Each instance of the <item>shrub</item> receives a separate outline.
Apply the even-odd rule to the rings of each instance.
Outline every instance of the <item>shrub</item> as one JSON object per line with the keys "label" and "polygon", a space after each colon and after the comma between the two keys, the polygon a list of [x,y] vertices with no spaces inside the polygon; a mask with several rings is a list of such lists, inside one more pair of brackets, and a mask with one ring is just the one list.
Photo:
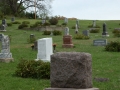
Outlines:
{"label": "shrub", "polygon": [[27,39],[28,44],[29,43],[33,43],[37,40],[36,39],[34,36],[33,38],[29,39],[31,38]]}
{"label": "shrub", "polygon": [[100,31],[100,29],[92,29],[91,28],[90,33],[99,33]]}
{"label": "shrub", "polygon": [[89,39],[91,37],[87,36],[86,36],[82,34],[76,34],[74,37],[74,39]]}
{"label": "shrub", "polygon": [[54,17],[53,16],[50,20],[49,18],[49,23],[52,25],[57,25],[58,21],[58,19]]}
{"label": "shrub", "polygon": [[45,26],[50,26],[50,23],[46,22],[42,25]]}
{"label": "shrub", "polygon": [[51,31],[45,31],[47,30],[43,31],[43,35],[50,35],[51,33]]}
{"label": "shrub", "polygon": [[66,23],[62,23],[63,26],[66,26],[68,24]]}
{"label": "shrub", "polygon": [[55,35],[62,35],[62,32],[58,30],[50,31],[46,31],[46,29],[43,33],[43,35],[50,35],[52,31],[53,35],[57,36]]}
{"label": "shrub", "polygon": [[61,27],[61,25],[56,25],[56,27]]}
{"label": "shrub", "polygon": [[72,29],[76,29],[76,27],[74,26],[72,26]]}
{"label": "shrub", "polygon": [[48,62],[44,62],[40,60],[37,61],[33,60],[21,60],[17,66],[17,70],[15,71],[15,75],[21,77],[25,78],[29,78],[44,79],[49,79],[50,77],[50,63]]}
{"label": "shrub", "polygon": [[28,25],[26,24],[20,24],[18,27],[18,29],[22,29],[26,27],[28,27]]}
{"label": "shrub", "polygon": [[120,37],[120,30],[115,29],[111,32],[113,33],[115,37]]}
{"label": "shrub", "polygon": [[30,24],[30,22],[28,21],[23,21],[22,24]]}
{"label": "shrub", "polygon": [[22,24],[18,21],[14,21],[14,22],[11,23],[13,24]]}
{"label": "shrub", "polygon": [[112,41],[107,45],[105,47],[106,52],[107,51],[120,52],[120,42],[118,41]]}
{"label": "shrub", "polygon": [[88,28],[99,28],[101,27],[97,25],[94,27],[93,26],[93,25],[89,25]]}
{"label": "shrub", "polygon": [[34,23],[36,24],[30,25],[30,28],[34,28],[42,25],[42,22],[37,21],[37,22]]}
{"label": "shrub", "polygon": [[12,23],[7,23],[8,26],[12,26]]}
{"label": "shrub", "polygon": [[54,30],[53,33],[53,35],[62,35],[62,32],[58,30]]}
{"label": "shrub", "polygon": [[37,25],[42,25],[42,22],[38,21],[34,23]]}

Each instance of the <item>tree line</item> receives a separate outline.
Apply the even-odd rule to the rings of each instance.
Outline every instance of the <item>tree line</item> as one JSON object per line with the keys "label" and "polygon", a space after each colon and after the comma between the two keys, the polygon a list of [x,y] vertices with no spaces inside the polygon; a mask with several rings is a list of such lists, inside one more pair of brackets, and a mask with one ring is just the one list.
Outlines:
{"label": "tree line", "polygon": [[35,13],[36,14],[37,18],[38,16],[36,13],[40,13],[38,14],[41,15],[43,17],[42,15],[44,15],[44,16],[49,14],[50,12],[51,6],[51,2],[54,0],[0,0],[0,15],[1,17],[6,15],[21,16],[22,17],[23,16],[27,16],[29,13],[32,17]]}

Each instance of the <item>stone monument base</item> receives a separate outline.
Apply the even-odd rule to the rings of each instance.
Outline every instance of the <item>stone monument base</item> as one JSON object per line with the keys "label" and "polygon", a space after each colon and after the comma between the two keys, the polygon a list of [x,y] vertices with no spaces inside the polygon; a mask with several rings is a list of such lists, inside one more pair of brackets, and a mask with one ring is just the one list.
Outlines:
{"label": "stone monument base", "polygon": [[109,35],[102,35],[102,37],[109,37]]}
{"label": "stone monument base", "polygon": [[47,88],[43,90],[99,90],[99,88],[92,88],[80,89],[68,88]]}
{"label": "stone monument base", "polygon": [[0,59],[0,62],[3,62],[8,63],[12,61],[13,63],[14,59],[12,58],[3,58],[5,59]]}
{"label": "stone monument base", "polygon": [[6,32],[6,30],[0,30],[0,32]]}

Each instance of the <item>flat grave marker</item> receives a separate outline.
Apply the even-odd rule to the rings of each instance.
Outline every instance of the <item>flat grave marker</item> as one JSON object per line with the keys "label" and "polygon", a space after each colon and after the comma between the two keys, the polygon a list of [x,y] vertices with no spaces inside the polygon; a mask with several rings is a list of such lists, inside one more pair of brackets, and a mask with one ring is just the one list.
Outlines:
{"label": "flat grave marker", "polygon": [[107,39],[95,39],[97,40],[93,40],[93,45],[96,46],[106,46],[107,44]]}

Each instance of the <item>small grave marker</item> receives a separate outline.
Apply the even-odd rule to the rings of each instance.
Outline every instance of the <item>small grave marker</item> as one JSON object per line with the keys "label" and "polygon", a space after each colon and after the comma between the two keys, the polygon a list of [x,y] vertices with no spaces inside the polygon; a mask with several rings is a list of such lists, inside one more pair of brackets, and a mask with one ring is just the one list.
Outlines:
{"label": "small grave marker", "polygon": [[107,44],[107,39],[95,39],[97,40],[93,40],[93,45],[96,46],[106,46]]}
{"label": "small grave marker", "polygon": [[69,28],[67,27],[65,27],[64,33],[65,35],[69,35]]}
{"label": "small grave marker", "polygon": [[15,21],[15,17],[12,17],[11,20],[13,23]]}
{"label": "small grave marker", "polygon": [[89,36],[89,30],[84,30],[82,33],[84,34],[82,35]]}
{"label": "small grave marker", "polygon": [[76,23],[75,28],[75,34],[78,34],[78,25]]}
{"label": "small grave marker", "polygon": [[68,23],[68,18],[65,18],[64,23],[68,24],[66,23]]}

